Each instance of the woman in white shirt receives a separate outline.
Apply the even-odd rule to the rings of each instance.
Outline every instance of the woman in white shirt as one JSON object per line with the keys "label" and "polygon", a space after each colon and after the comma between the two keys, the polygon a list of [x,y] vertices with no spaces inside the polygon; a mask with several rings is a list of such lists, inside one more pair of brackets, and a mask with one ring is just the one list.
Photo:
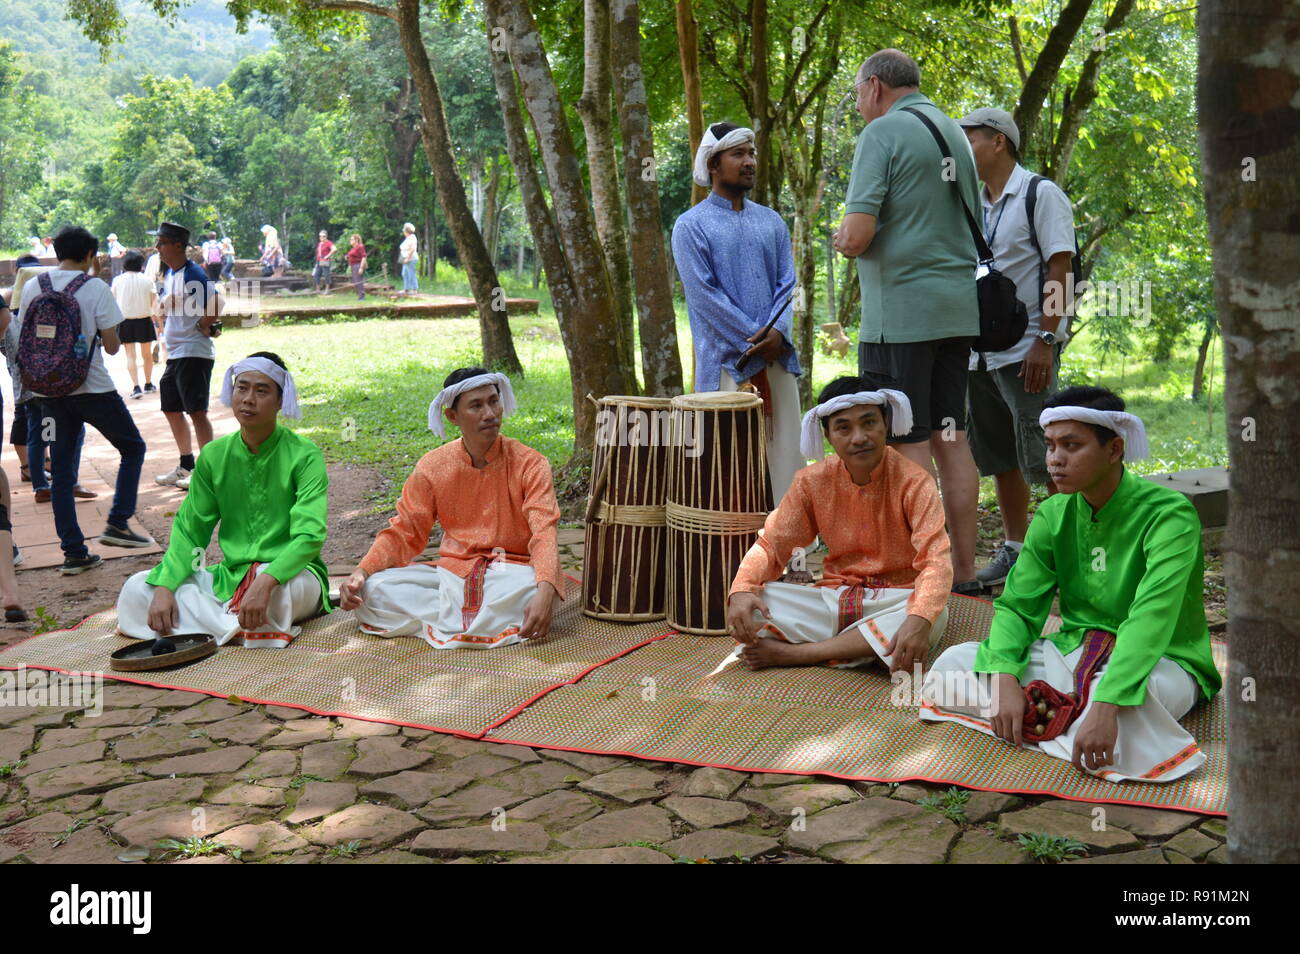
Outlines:
{"label": "woman in white shirt", "polygon": [[[157,338],[152,316],[157,303],[156,285],[142,273],[144,257],[139,251],[129,251],[124,258],[123,271],[111,284],[113,295],[124,317],[118,331],[126,356],[129,374],[133,383],[132,398],[140,398],[144,392],[151,393],[156,390],[152,380],[153,363],[152,344]],[[137,348],[143,361],[145,384],[142,392],[137,375]]]}
{"label": "woman in white shirt", "polygon": [[403,225],[404,238],[399,247],[399,260],[401,267],[403,286],[403,295],[419,291],[417,272],[418,261],[417,242],[414,225],[408,222]]}

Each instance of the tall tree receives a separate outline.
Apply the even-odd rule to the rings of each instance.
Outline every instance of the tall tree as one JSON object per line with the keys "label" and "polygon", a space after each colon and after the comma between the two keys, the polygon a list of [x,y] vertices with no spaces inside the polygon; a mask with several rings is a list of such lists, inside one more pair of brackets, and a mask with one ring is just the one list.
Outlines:
{"label": "tall tree", "polygon": [[[635,384],[635,375],[624,359],[626,353],[603,252],[595,231],[592,214],[567,119],[528,0],[485,0],[490,30],[501,29],[526,103],[553,200],[556,230],[565,251],[578,305],[573,315],[574,349],[570,354],[575,393],[601,395],[630,393]],[[574,406],[576,451],[583,455],[594,447],[595,413],[589,402],[580,399]]]}
{"label": "tall tree", "polygon": [[[1023,84],[1014,118],[1021,133],[1021,154],[1027,154],[1038,138],[1040,117],[1045,103],[1075,38],[1082,27],[1094,0],[1066,0]],[[1012,17],[1011,26],[1013,39],[1020,34]],[[1014,42],[1012,47],[1019,51],[1019,44]]]}
{"label": "tall tree", "polygon": [[1232,473],[1225,555],[1230,655],[1226,684],[1229,727],[1229,855],[1237,863],[1283,863],[1300,861],[1300,815],[1294,807],[1294,767],[1300,763],[1300,701],[1294,689],[1300,677],[1300,653],[1296,653],[1300,595],[1295,579],[1300,561],[1300,486],[1294,478],[1294,451],[1300,440],[1300,418],[1296,413],[1296,369],[1300,362],[1300,227],[1295,216],[1300,200],[1295,170],[1300,167],[1300,79],[1293,56],[1297,22],[1293,6],[1270,0],[1201,0],[1198,13],[1199,50],[1198,90],[1203,174],[1227,377],[1225,394]]}
{"label": "tall tree", "polygon": [[631,267],[628,252],[628,238],[620,192],[613,127],[612,74],[610,36],[610,0],[584,0],[584,63],[583,92],[576,105],[586,137],[586,155],[596,229],[604,251],[618,320],[622,329],[620,340],[625,348],[624,361],[630,368],[634,365]]}
{"label": "tall tree", "polygon": [[619,64],[614,76],[625,156],[625,177],[630,218],[644,386],[647,394],[662,396],[680,395],[683,383],[672,289],[661,227],[662,218],[658,192],[653,139],[642,66],[638,0],[612,0],[612,49],[614,61]]}
{"label": "tall tree", "polygon": [[[702,99],[699,60],[698,25],[691,0],[675,0],[675,20],[689,134],[690,154],[692,160],[703,137]],[[708,189],[692,182],[691,205],[696,204],[706,196]]]}

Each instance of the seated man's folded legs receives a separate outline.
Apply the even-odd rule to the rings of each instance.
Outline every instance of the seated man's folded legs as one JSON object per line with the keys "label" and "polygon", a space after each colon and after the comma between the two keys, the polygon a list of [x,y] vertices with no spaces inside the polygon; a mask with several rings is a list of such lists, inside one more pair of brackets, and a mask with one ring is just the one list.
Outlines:
{"label": "seated man's folded legs", "polygon": [[[287,646],[300,630],[294,623],[316,616],[322,604],[319,579],[309,570],[303,570],[273,591],[268,609],[266,627],[246,638],[240,628],[237,611],[230,611],[230,601],[221,601],[213,591],[212,575],[205,571],[197,572],[178,586],[174,593],[180,622],[171,630],[177,634],[209,634],[221,645],[233,640],[249,647],[280,648]],[[128,578],[120,593],[117,607],[119,631],[126,636],[139,639],[154,639],[158,634],[149,625],[148,614],[156,587],[147,583],[148,571],[141,571]],[[266,568],[258,567],[259,575]]]}
{"label": "seated man's folded legs", "polygon": [[[763,627],[763,634],[771,643],[757,647],[757,657],[767,665],[829,664],[838,667],[865,666],[878,660],[887,666],[892,658],[884,649],[908,616],[908,601],[912,594],[910,589],[892,588],[865,591],[860,612],[847,626],[842,626],[840,603],[847,587],[813,587],[775,582],[764,585],[763,598],[771,614],[771,621]],[[946,622],[946,611],[931,628],[930,645],[932,650],[942,636]],[[818,643],[818,649],[797,648]]]}
{"label": "seated man's folded legs", "polygon": [[[1159,659],[1147,684],[1147,699],[1142,705],[1120,707],[1114,764],[1094,773],[1111,781],[1172,781],[1198,768],[1206,759],[1193,738],[1177,720],[1188,712],[1198,699],[1198,687],[1190,675],[1170,659]],[[995,696],[996,678],[973,671],[979,643],[971,642],[953,646],[941,654],[925,677],[920,718],[926,721],[953,721],[993,736],[990,720],[998,705]],[[1040,679],[1064,693],[1074,690],[1074,673],[1084,649],[1080,648],[1064,656],[1052,641],[1040,638],[1029,647],[1029,664],[1019,684],[1023,686]],[[1075,737],[1090,709],[1086,708],[1064,733],[1052,740],[1024,744],[1066,761],[1072,761]],[[1093,693],[1105,672],[1105,666],[1093,676]]]}
{"label": "seated man's folded legs", "polygon": [[482,579],[482,595],[476,600],[472,593],[467,594],[467,581],[444,568],[419,565],[380,571],[366,580],[362,605],[355,613],[363,631],[382,636],[419,635],[436,648],[494,648],[519,642],[518,634],[527,605],[537,591],[536,577],[532,567],[500,562],[488,565]]}

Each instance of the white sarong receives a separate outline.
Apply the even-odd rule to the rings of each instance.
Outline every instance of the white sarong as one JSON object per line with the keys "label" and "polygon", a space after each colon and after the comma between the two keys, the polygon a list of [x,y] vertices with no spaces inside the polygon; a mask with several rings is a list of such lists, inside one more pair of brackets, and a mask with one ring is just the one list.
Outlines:
{"label": "white sarong", "polygon": [[[792,483],[796,472],[807,464],[799,448],[802,417],[798,388],[798,377],[791,374],[778,364],[770,364],[767,369],[773,404],[772,433],[766,447],[769,476],[772,487],[774,504],[778,504]],[[719,391],[734,392],[739,386],[725,370],[720,376]]]}
{"label": "white sarong", "polygon": [[488,565],[484,580],[481,608],[468,627],[464,625],[465,580],[445,568],[420,564],[380,571],[367,578],[362,593],[363,605],[354,612],[360,629],[369,634],[388,637],[418,635],[436,649],[464,648],[483,649],[496,648],[521,642],[519,632],[527,605],[537,591],[536,577],[532,567],[498,561]]}
{"label": "white sarong", "polygon": [[[846,628],[840,627],[840,598],[849,587],[830,587],[772,582],[764,585],[762,597],[771,615],[771,620],[764,620],[756,610],[755,621],[761,621],[760,634],[761,638],[778,638],[790,643],[822,642],[853,629],[861,634],[873,653],[849,660],[828,663],[838,668],[848,668],[871,664],[878,659],[888,668],[893,656],[885,648],[908,616],[908,601],[914,591],[903,588],[864,588],[862,614]],[[945,608],[931,627],[929,645],[932,651],[945,631],[947,613]],[[740,657],[744,646],[738,646],[714,672],[717,672]]]}
{"label": "white sarong", "polygon": [[[1199,691],[1196,681],[1172,659],[1159,658],[1148,680],[1146,699],[1142,705],[1120,707],[1113,765],[1088,773],[1112,781],[1169,782],[1193,772],[1207,760],[1194,739],[1178,721],[1197,702]],[[995,702],[992,697],[993,682],[988,674],[973,674],[978,643],[969,641],[949,648],[935,662],[924,679],[919,717],[926,721],[954,721],[994,736],[990,722]],[[1085,645],[1066,655],[1049,639],[1039,639],[1030,645],[1029,662],[1020,685],[1042,679],[1064,694],[1074,691],[1074,671]],[[1094,676],[1089,691],[1089,704],[1065,732],[1053,739],[1037,743],[1024,743],[1024,748],[1037,749],[1068,762],[1072,759],[1075,737],[1091,709],[1099,681],[1106,668],[1103,664]]]}
{"label": "white sarong", "polygon": [[[250,648],[285,648],[302,631],[295,623],[315,616],[321,609],[322,597],[319,579],[306,568],[272,592],[267,612],[266,630],[250,633],[240,630],[237,613],[229,612],[230,601],[221,601],[213,591],[211,573],[198,571],[178,586],[174,592],[180,621],[173,631],[179,634],[204,633],[214,637],[219,646],[233,641]],[[156,587],[145,582],[149,571],[142,571],[130,577],[124,585],[117,604],[119,632],[131,638],[152,639],[159,635],[148,626],[148,612]],[[266,570],[264,565],[257,568],[259,574]]]}

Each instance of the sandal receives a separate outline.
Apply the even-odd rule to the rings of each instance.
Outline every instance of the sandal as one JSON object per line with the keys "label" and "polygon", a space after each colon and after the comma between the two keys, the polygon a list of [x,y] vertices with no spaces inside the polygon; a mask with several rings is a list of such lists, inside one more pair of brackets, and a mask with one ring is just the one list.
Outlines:
{"label": "sandal", "polygon": [[20,607],[14,606],[6,606],[4,609],[6,623],[14,623],[27,622],[29,618],[25,610]]}

